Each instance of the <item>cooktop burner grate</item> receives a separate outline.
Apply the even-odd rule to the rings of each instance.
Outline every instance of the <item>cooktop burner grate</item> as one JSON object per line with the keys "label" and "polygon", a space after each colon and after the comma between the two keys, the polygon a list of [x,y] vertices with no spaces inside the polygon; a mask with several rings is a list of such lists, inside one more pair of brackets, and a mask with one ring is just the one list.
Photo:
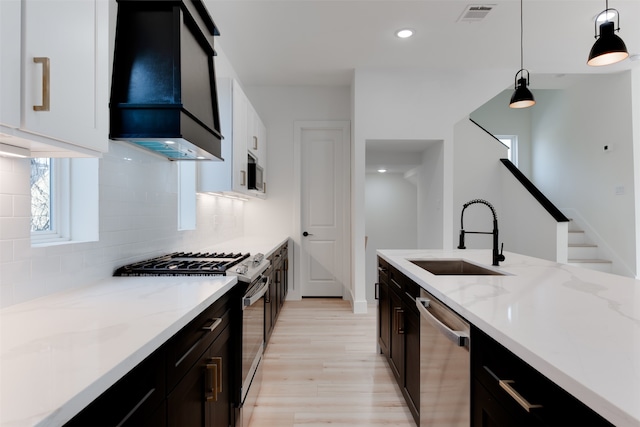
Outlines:
{"label": "cooktop burner grate", "polygon": [[114,273],[114,276],[150,276],[171,275],[175,276],[182,275],[226,275],[226,271],[249,257],[248,253],[244,254],[240,253],[217,253],[195,252],[177,252],[119,267]]}

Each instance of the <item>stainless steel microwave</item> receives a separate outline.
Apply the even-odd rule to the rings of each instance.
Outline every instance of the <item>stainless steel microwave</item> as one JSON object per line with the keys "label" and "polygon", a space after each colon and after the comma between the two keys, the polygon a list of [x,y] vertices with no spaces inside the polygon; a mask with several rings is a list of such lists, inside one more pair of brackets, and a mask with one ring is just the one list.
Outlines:
{"label": "stainless steel microwave", "polygon": [[263,168],[256,163],[248,163],[248,189],[255,190],[263,192],[265,191],[264,186],[264,172]]}

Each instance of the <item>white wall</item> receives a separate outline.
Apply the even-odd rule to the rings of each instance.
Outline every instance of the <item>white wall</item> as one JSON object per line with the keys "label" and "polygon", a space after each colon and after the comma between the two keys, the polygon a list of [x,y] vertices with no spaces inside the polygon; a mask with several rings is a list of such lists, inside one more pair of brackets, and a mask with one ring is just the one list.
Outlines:
{"label": "white wall", "polygon": [[[507,157],[507,147],[466,118],[455,124],[454,137],[453,196],[454,206],[454,228],[449,236],[456,248],[459,241],[460,217],[464,204],[474,199],[485,199],[495,208],[499,223],[504,213],[502,191],[502,171],[504,167],[498,159]],[[493,228],[493,217],[489,208],[480,204],[475,204],[466,208],[464,216],[464,229],[472,231],[491,232]],[[492,248],[492,237],[488,235],[466,235],[466,248]],[[500,227],[502,234],[500,243],[507,232],[504,227]],[[509,250],[508,244],[504,246]]]}
{"label": "white wall", "polygon": [[[509,101],[514,90],[510,89],[501,92],[478,109],[474,111],[470,114],[470,118],[494,135],[518,135],[518,168],[527,178],[531,179],[531,115],[534,108],[516,109],[509,108]],[[538,96],[540,91],[536,90],[534,96]]]}
{"label": "white wall", "polygon": [[444,192],[444,143],[442,141],[433,143],[427,147],[422,156],[422,163],[418,170],[418,180],[417,184],[418,200],[418,217],[417,232],[418,238],[417,247],[427,249],[437,249],[443,247],[443,214]]}
{"label": "white wall", "polygon": [[[291,236],[293,245],[290,254],[299,253],[301,237],[296,227],[299,222],[299,207],[295,204],[296,198],[294,180],[294,121],[349,121],[351,112],[350,87],[250,86],[244,89],[248,97],[267,128],[267,141],[268,151],[266,179],[268,196],[265,200],[251,200],[245,204],[245,234],[250,235],[262,235],[272,233],[279,235]],[[296,282],[289,296],[291,298],[300,298]],[[291,264],[294,270],[298,268],[299,260],[294,257]]]}
{"label": "white wall", "polygon": [[[268,196],[266,200],[252,200],[246,204],[245,214],[247,219],[246,231],[247,235],[262,234],[268,231],[282,235],[291,235],[296,243],[300,242],[297,236],[293,236],[294,216],[300,214],[295,211],[293,190],[294,166],[293,152],[294,142],[294,122],[308,120],[350,120],[350,93],[348,87],[251,86],[246,88],[246,93],[267,128],[268,161],[267,180]],[[265,230],[264,224],[269,224],[269,230]]]}
{"label": "white wall", "polygon": [[568,222],[557,222],[553,216],[531,195],[507,168],[503,167],[501,172],[502,178],[501,189],[502,187],[503,207],[499,216],[500,242],[504,242],[504,250],[558,262],[566,263],[568,255]]}
{"label": "white wall", "polygon": [[146,152],[122,142],[111,142],[109,153],[99,160],[100,198],[99,220],[100,240],[96,242],[75,243],[46,247],[30,247],[30,216],[29,159],[11,159],[0,157],[0,305],[4,307],[44,295],[88,284],[111,275],[116,268],[127,263],[174,251],[199,250],[219,242],[242,236],[244,232],[243,202],[203,195],[197,196],[197,229],[192,231],[178,231],[177,204],[177,163]]}
{"label": "white wall", "polygon": [[635,217],[636,231],[635,235],[636,247],[636,278],[640,278],[638,271],[638,266],[640,266],[640,251],[638,247],[640,244],[640,67],[635,67],[631,72],[632,113],[634,161],[634,165],[635,213]]}
{"label": "white wall", "polygon": [[[409,139],[442,141],[442,160],[439,165],[442,169],[442,243],[444,248],[451,248],[453,244],[450,237],[453,231],[453,125],[510,85],[512,70],[473,71],[459,70],[386,69],[382,70],[356,70],[354,75],[353,92],[353,110],[352,201],[352,240],[354,248],[365,239],[365,231],[363,220],[366,216],[364,195],[365,181],[365,157],[366,141],[370,139]],[[366,263],[364,254],[353,253],[353,284],[356,297],[364,299],[366,284]]]}
{"label": "white wall", "polygon": [[369,302],[374,302],[374,285],[377,281],[377,272],[376,249],[412,249],[417,248],[417,236],[416,232],[418,223],[417,192],[416,186],[405,179],[402,173],[367,173],[365,191],[366,233],[368,240],[366,251],[366,297]]}
{"label": "white wall", "polygon": [[[562,91],[547,91],[536,94],[537,103],[532,112],[532,139],[533,143],[532,180],[549,199],[562,210],[574,209],[596,233],[595,239],[606,258],[613,260],[613,273],[635,276],[636,272],[636,246],[634,161],[632,105],[630,71],[615,74],[587,75],[576,78],[575,83]],[[616,195],[617,187],[622,187],[624,194]],[[611,150],[604,152],[603,146],[608,144]]]}

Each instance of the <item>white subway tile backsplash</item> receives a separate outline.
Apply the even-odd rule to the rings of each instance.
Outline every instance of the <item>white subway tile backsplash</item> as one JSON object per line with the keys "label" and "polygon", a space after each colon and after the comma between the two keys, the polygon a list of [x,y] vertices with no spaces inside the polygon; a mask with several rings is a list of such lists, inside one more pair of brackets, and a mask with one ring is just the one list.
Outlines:
{"label": "white subway tile backsplash", "polygon": [[0,217],[12,217],[14,212],[13,203],[13,196],[5,194],[0,194]]}
{"label": "white subway tile backsplash", "polygon": [[100,195],[99,241],[32,248],[30,241],[30,214],[29,159],[0,159],[0,306],[7,306],[51,293],[89,284],[113,274],[114,269],[124,264],[173,251],[200,250],[215,244],[242,236],[244,231],[243,219],[244,207],[243,202],[206,195],[197,195],[197,229],[192,231],[178,231],[177,194],[177,164],[122,142],[111,142],[110,151],[100,159]]}
{"label": "white subway tile backsplash", "polygon": [[14,240],[0,240],[0,262],[2,264],[14,261]]}
{"label": "white subway tile backsplash", "polygon": [[2,217],[0,220],[0,239],[5,240],[12,240],[24,238],[25,236],[29,236],[30,232],[30,218],[26,217]]}

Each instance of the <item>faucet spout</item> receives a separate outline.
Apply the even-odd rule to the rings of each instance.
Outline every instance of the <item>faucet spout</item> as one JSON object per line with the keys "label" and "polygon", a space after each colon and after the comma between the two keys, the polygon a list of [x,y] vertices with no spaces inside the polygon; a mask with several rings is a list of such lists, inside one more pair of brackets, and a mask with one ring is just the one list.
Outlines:
{"label": "faucet spout", "polygon": [[[465,244],[465,234],[469,233],[476,234],[491,234],[493,238],[492,263],[493,266],[499,266],[499,262],[505,260],[505,257],[502,252],[503,248],[503,244],[498,252],[499,236],[497,215],[494,207],[487,201],[483,199],[473,199],[463,205],[463,208],[461,214],[461,225],[458,249],[466,249]],[[467,207],[473,204],[478,204],[478,203],[486,206],[491,210],[493,217],[493,229],[491,232],[465,231],[463,222],[464,212]]]}

